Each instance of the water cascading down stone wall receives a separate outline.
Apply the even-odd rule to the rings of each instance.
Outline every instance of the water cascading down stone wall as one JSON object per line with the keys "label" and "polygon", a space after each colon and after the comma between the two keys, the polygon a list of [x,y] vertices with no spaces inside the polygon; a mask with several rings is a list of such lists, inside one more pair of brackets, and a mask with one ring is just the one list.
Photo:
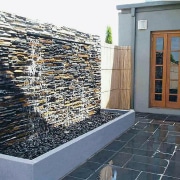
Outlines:
{"label": "water cascading down stone wall", "polygon": [[41,130],[46,130],[48,126],[58,127],[60,125],[68,125],[82,120],[97,112],[100,108],[100,40],[98,36],[83,33],[73,29],[62,27],[59,28],[51,24],[40,23],[27,18],[14,15],[8,13],[0,12],[0,146],[9,145],[26,137],[31,136]]}

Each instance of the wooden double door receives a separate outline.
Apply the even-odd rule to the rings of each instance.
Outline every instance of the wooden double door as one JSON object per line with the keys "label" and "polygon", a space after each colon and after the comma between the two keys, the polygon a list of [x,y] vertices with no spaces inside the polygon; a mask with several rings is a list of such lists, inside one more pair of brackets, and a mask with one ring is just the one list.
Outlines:
{"label": "wooden double door", "polygon": [[180,108],[180,31],[166,31],[162,32],[153,32],[151,35],[151,50],[150,83],[150,105],[151,107],[174,108]]}

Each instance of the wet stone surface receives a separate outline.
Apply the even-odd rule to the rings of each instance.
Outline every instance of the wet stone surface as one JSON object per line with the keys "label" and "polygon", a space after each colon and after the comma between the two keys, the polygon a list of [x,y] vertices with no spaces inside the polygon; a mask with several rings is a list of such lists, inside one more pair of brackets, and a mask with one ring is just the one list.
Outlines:
{"label": "wet stone surface", "polygon": [[[26,138],[32,139],[31,137],[39,133],[42,129],[46,131],[47,126],[60,127],[75,123],[96,113],[100,107],[100,101],[101,73],[100,69],[101,57],[101,52],[100,37],[93,35],[81,32],[77,30],[65,27],[58,27],[52,24],[43,23],[9,13],[0,12],[0,101],[0,149],[4,148],[3,146],[9,146]],[[51,130],[49,130],[49,137],[53,136]],[[29,142],[30,146],[34,146],[31,140]],[[46,134],[42,133],[40,136],[46,137]],[[20,149],[26,145],[22,144],[19,148]],[[50,146],[57,146],[55,142]],[[48,147],[42,147],[42,151]],[[42,142],[37,141],[37,144]]]}
{"label": "wet stone surface", "polygon": [[[90,174],[88,170],[82,168],[83,165],[79,167],[68,175],[62,179],[65,180],[72,179],[97,180],[103,180],[107,179],[120,180],[176,180],[180,179],[180,146],[179,135],[180,131],[179,127],[180,123],[180,116],[163,115],[144,113],[136,113],[136,122],[134,126],[133,126],[112,142],[96,154],[88,159],[87,163],[89,162],[94,163],[98,163],[98,168],[96,164]],[[75,172],[82,172],[80,173],[73,173]],[[172,121],[173,118],[176,121]]]}
{"label": "wet stone surface", "polygon": [[[89,118],[87,118],[79,122],[72,124],[68,126],[60,126],[56,128],[55,127],[47,126],[44,131],[44,129],[42,129],[38,132],[37,132],[26,139],[22,140],[21,142],[15,143],[12,145],[5,145],[1,146],[0,151],[0,153],[22,158],[29,159],[33,159],[67,142],[75,138],[104,124],[110,121],[123,114],[124,113],[113,113],[106,111],[99,111],[97,114],[93,115]],[[122,145],[123,147],[123,142]],[[116,151],[116,146],[115,149]]]}

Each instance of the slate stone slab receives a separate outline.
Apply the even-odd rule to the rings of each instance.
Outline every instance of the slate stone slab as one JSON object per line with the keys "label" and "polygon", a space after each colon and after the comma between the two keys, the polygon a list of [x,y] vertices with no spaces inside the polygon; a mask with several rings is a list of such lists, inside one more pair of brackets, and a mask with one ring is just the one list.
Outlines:
{"label": "slate stone slab", "polygon": [[1,21],[0,26],[1,31],[0,36],[1,40],[0,45],[0,120],[1,127],[0,140],[0,150],[10,146],[17,142],[20,142],[33,136],[39,136],[43,133],[49,132],[49,127],[67,126],[85,119],[98,112],[100,108],[100,95],[101,79],[100,70],[101,54],[100,37],[66,27],[57,27],[52,24],[43,23],[16,15],[4,12],[0,12],[0,17]]}

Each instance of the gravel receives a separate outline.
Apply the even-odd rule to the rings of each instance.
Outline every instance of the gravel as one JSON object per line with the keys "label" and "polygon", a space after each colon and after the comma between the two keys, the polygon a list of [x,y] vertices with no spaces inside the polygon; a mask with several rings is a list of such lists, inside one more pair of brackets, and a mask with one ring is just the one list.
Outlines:
{"label": "gravel", "polygon": [[75,138],[104,124],[123,114],[123,112],[119,113],[115,112],[104,111],[100,111],[100,112],[92,116],[74,124],[67,126],[60,125],[59,127],[49,127],[45,130],[40,132],[36,132],[29,137],[23,141],[17,143],[0,150],[0,153],[22,158],[27,159],[33,159],[57,147]]}

